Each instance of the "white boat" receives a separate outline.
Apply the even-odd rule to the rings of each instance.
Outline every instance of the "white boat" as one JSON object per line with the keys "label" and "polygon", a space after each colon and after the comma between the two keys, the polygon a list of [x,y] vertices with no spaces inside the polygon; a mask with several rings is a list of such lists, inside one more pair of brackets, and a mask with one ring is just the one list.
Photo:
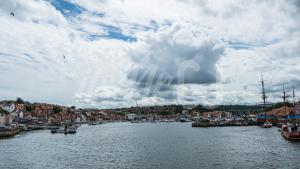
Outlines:
{"label": "white boat", "polygon": [[272,127],[272,123],[271,123],[267,121],[268,122],[263,123],[261,126],[261,128],[271,128]]}
{"label": "white boat", "polygon": [[181,122],[189,122],[191,121],[187,118],[186,118],[183,117],[178,120]]}

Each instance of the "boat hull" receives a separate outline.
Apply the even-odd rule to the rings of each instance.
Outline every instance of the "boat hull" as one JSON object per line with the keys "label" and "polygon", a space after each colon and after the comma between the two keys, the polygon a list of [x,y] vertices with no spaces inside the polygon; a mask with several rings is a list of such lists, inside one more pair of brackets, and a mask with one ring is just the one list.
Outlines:
{"label": "boat hull", "polygon": [[272,126],[270,125],[261,125],[261,128],[272,128]]}
{"label": "boat hull", "polygon": [[300,140],[300,132],[290,132],[284,131],[280,134],[285,138],[291,140]]}
{"label": "boat hull", "polygon": [[67,132],[69,133],[67,134],[76,134],[76,130],[71,130]]}
{"label": "boat hull", "polygon": [[202,124],[198,123],[194,123],[193,122],[192,127],[211,127],[211,125],[209,124]]}

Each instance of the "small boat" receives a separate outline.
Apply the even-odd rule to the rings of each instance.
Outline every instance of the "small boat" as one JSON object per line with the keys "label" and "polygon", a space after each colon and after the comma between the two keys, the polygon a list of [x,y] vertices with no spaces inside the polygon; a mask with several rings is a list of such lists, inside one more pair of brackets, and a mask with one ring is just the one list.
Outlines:
{"label": "small boat", "polygon": [[182,122],[189,122],[191,121],[187,118],[180,118],[179,121]]}
{"label": "small boat", "polygon": [[65,127],[63,126],[58,127],[57,125],[57,127],[53,127],[51,128],[51,132],[52,134],[61,133],[67,133],[65,131]]}
{"label": "small boat", "polygon": [[57,133],[60,128],[58,127],[60,126],[51,126],[51,132],[52,134]]}
{"label": "small boat", "polygon": [[261,127],[262,128],[271,128],[272,127],[272,123],[268,122],[266,122],[262,124]]}
{"label": "small boat", "polygon": [[220,121],[216,123],[216,126],[223,127],[221,126],[225,126],[225,122],[221,121]]}
{"label": "small boat", "polygon": [[91,125],[96,125],[98,124],[94,121],[92,121],[88,124]]}
{"label": "small boat", "polygon": [[212,126],[212,123],[211,125],[210,120],[206,119],[199,119],[199,120],[193,123],[192,122],[192,127],[208,127]]}
{"label": "small boat", "polygon": [[76,126],[72,126],[68,128],[67,133],[68,134],[76,134],[76,130],[77,130]]}
{"label": "small boat", "polygon": [[57,133],[64,133],[65,132],[64,127],[60,127],[57,131]]}
{"label": "small boat", "polygon": [[30,131],[32,130],[28,129],[28,125],[24,124],[19,124],[20,130],[21,131]]}
{"label": "small boat", "polygon": [[52,134],[54,134],[58,132],[58,129],[56,128],[52,128],[51,131]]}
{"label": "small boat", "polygon": [[299,124],[286,124],[288,125],[283,125],[281,130],[281,134],[284,138],[292,140],[300,140],[300,129]]}

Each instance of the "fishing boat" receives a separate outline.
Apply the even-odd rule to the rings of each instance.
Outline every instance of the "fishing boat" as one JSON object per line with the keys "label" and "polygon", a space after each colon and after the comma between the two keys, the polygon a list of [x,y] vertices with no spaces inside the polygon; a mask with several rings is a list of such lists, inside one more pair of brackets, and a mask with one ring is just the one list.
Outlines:
{"label": "fishing boat", "polygon": [[293,123],[295,124],[288,123],[287,125],[283,125],[281,130],[281,134],[284,138],[292,140],[300,140],[300,128],[299,123]]}

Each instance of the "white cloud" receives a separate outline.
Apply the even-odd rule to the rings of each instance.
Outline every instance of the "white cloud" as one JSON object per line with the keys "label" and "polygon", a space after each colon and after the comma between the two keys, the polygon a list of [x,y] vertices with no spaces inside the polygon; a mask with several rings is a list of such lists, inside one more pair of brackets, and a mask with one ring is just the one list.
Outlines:
{"label": "white cloud", "polygon": [[[89,1],[77,0],[68,1],[80,5],[84,10],[80,14],[71,17],[65,16],[52,5],[50,1],[18,0],[0,1],[0,71],[1,75],[0,84],[1,99],[13,99],[19,96],[32,101],[40,101],[87,106],[114,107],[118,106],[135,105],[135,99],[143,104],[184,103],[207,103],[205,104],[259,102],[259,87],[260,72],[265,73],[266,85],[272,90],[277,90],[281,83],[286,82],[288,87],[293,85],[300,89],[299,68],[300,31],[299,12],[300,8],[298,1],[270,0],[259,1],[227,0],[222,1],[212,0],[169,0],[163,1],[155,0],[151,1],[117,0],[111,1],[93,0]],[[137,84],[128,78],[128,72],[145,72],[151,65],[159,75],[154,84]],[[189,70],[184,73],[187,80],[183,83],[176,83],[178,65],[190,60],[202,69],[194,71]],[[137,39],[137,42],[131,43],[119,37],[113,37],[110,32],[113,27],[118,36],[128,36]],[[280,91],[269,93],[271,99],[275,100]],[[219,78],[219,82],[215,84],[208,84],[215,80],[208,80],[204,76],[212,79]],[[235,45],[246,46],[246,49],[236,50]],[[142,82],[143,78],[138,78],[136,82]],[[93,40],[92,35],[100,36]]]}
{"label": "white cloud", "polygon": [[206,35],[197,29],[191,29],[190,25],[175,24],[175,25],[162,28],[155,32],[147,32],[138,37],[138,41],[132,45],[127,54],[131,57],[134,63],[134,67],[128,72],[128,78],[136,83],[138,88],[147,97],[147,92],[144,90],[148,90],[148,96],[159,96],[166,99],[175,99],[177,95],[173,93],[175,89],[174,84],[189,84],[193,83],[198,84],[208,84],[217,82],[218,72],[215,65],[223,53],[224,49],[221,42],[218,41],[214,38]]}

